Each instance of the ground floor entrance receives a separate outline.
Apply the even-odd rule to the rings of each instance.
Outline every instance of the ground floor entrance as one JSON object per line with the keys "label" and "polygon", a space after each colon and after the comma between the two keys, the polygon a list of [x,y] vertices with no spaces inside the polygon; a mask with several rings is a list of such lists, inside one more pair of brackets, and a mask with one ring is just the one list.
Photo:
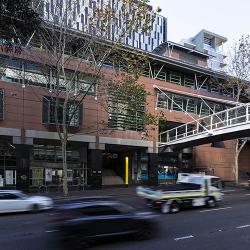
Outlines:
{"label": "ground floor entrance", "polygon": [[[192,148],[180,151],[152,153],[147,147],[105,144],[101,149],[96,149],[86,142],[76,142],[70,141],[67,146],[67,177],[69,189],[80,190],[92,188],[99,189],[105,186],[113,186],[145,184],[156,185],[159,183],[172,183],[176,181],[179,172],[192,172],[202,169],[194,165],[194,157]],[[0,188],[15,188],[30,191],[34,190],[47,191],[53,190],[62,191],[63,172],[61,147],[59,140],[40,139],[32,138],[33,145],[19,144],[14,144],[12,138],[7,136],[0,136]],[[239,170],[244,172],[245,177],[250,170],[247,164],[249,144],[246,144],[246,149],[243,149],[239,163],[240,165]]]}

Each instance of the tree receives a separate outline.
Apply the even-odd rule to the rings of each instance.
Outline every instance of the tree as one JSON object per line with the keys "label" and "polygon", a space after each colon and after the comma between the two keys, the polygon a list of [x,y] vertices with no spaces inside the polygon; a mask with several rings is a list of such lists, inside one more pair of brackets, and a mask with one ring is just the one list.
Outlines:
{"label": "tree", "polygon": [[[79,123],[80,107],[88,94],[93,94],[98,102],[102,104],[107,111],[115,110],[121,112],[126,111],[126,123],[130,121],[130,117],[137,116],[135,123],[143,124],[143,131],[146,125],[154,121],[153,117],[146,112],[146,96],[148,95],[143,86],[137,83],[147,58],[145,53],[137,51],[131,52],[131,49],[123,45],[124,40],[136,31],[146,33],[150,30],[155,19],[155,12],[149,12],[147,0],[138,1],[128,0],[117,1],[117,4],[112,4],[108,1],[104,1],[103,5],[92,6],[93,12],[85,18],[85,23],[82,28],[84,32],[76,30],[72,26],[79,8],[76,1],[65,0],[63,4],[58,1],[52,5],[50,1],[44,1],[47,11],[43,16],[45,21],[42,25],[42,31],[38,32],[31,42],[36,48],[29,50],[29,57],[41,62],[40,72],[43,76],[42,82],[34,76],[30,77],[26,74],[25,81],[29,83],[40,82],[46,95],[45,102],[53,104],[54,114],[53,120],[62,146],[63,172],[63,187],[64,195],[68,196],[67,169],[67,143],[70,136],[70,126],[76,122]],[[104,65],[120,70],[107,74],[107,70]],[[100,124],[96,124],[97,135],[102,128]],[[117,106],[117,101],[122,99],[122,105]],[[111,99],[118,100],[114,103]],[[125,130],[127,125],[123,126]]]}
{"label": "tree", "polygon": [[32,0],[0,0],[0,30],[1,46],[1,50],[8,53],[15,51],[15,53],[21,53],[21,47],[27,42],[34,31],[39,27],[40,23],[40,19],[38,14],[32,7]]}
{"label": "tree", "polygon": [[[243,36],[233,45],[229,59],[228,72],[228,78],[226,82],[226,87],[231,89],[234,93],[234,97],[237,102],[249,102],[250,98],[250,90],[249,86],[250,74],[250,36]],[[235,180],[237,184],[239,180],[238,174],[239,170],[239,155],[247,141],[246,139],[237,139],[235,147],[235,157],[234,168]]]}

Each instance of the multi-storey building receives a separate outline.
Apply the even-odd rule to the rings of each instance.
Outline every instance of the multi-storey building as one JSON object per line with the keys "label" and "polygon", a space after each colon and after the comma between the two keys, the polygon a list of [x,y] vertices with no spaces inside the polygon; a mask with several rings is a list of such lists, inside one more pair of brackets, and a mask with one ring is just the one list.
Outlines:
{"label": "multi-storey building", "polygon": [[[104,5],[108,3],[112,5],[112,7],[117,14],[117,22],[111,25],[109,37],[110,40],[114,40],[118,36],[122,29],[121,24],[122,20],[119,16],[121,5],[118,0],[109,1],[107,0],[72,0],[71,2],[72,8],[67,18],[67,23],[69,27],[83,32],[88,32],[90,20],[96,8],[103,8]],[[152,29],[147,32],[133,31],[129,34],[122,38],[124,44],[140,49],[151,52],[153,50],[163,42],[167,41],[167,19],[161,15],[157,14],[152,25]],[[40,13],[43,13],[44,19],[52,22],[56,22],[55,18],[59,20],[65,10],[64,2],[58,2],[51,0],[46,0],[39,6]],[[148,15],[152,15],[152,6],[148,5]],[[57,16],[54,12],[58,12]]]}
{"label": "multi-storey building", "polygon": [[210,56],[209,57],[208,61],[208,67],[214,70],[219,71],[223,71],[225,66],[226,66],[225,61],[226,56],[224,52],[223,51],[223,45],[227,40],[227,38],[209,31],[203,29],[193,37],[190,38],[182,41],[182,44],[186,47],[205,53]]}
{"label": "multi-storey building", "polygon": [[[180,151],[166,152],[158,150],[158,137],[160,132],[190,121],[191,116],[195,119],[236,105],[233,92],[217,84],[226,78],[225,73],[213,70],[207,66],[209,56],[203,52],[180,45],[171,43],[172,48],[170,57],[169,43],[165,43],[149,54],[149,63],[143,75],[139,80],[150,94],[147,99],[147,111],[159,118],[159,125],[152,125],[146,128],[128,110],[114,109],[109,114],[103,107],[97,99],[95,93],[99,89],[93,89],[78,108],[76,115],[70,124],[69,130],[72,134],[69,139],[67,155],[68,167],[68,181],[70,186],[88,185],[99,189],[103,185],[111,185],[124,184],[125,176],[125,158],[129,163],[129,185],[148,180],[155,183],[157,181],[159,168],[168,168],[169,172],[195,169],[207,171],[221,177],[225,181],[234,181],[233,169],[235,152],[234,148],[235,140],[189,148]],[[15,56],[8,61],[5,71],[0,80],[0,147],[0,187],[16,187],[37,188],[42,186],[59,188],[62,182],[62,156],[59,138],[55,129],[54,100],[50,98],[50,91],[44,83],[39,60],[24,53],[20,56]],[[104,68],[105,75],[111,76],[115,70],[124,70],[107,63]],[[245,160],[248,150],[247,146],[240,158],[243,170],[247,171],[247,165]],[[91,129],[104,121],[106,125],[105,129],[99,131]],[[2,55],[0,60],[4,60],[6,55]],[[147,129],[147,137],[143,133]],[[124,45],[124,49],[131,49]]]}

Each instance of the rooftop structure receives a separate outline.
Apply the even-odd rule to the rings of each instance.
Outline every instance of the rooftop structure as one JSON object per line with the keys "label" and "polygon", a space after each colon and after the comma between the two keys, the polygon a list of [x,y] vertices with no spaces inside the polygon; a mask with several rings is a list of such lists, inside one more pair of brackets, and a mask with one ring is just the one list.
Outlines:
{"label": "rooftop structure", "polygon": [[208,60],[208,67],[214,70],[219,71],[223,71],[223,69],[226,65],[224,61],[226,57],[224,53],[223,52],[223,45],[226,41],[227,43],[227,38],[209,31],[203,29],[193,37],[190,38],[186,40],[182,40],[182,45],[188,48],[197,50],[207,54],[210,58]]}

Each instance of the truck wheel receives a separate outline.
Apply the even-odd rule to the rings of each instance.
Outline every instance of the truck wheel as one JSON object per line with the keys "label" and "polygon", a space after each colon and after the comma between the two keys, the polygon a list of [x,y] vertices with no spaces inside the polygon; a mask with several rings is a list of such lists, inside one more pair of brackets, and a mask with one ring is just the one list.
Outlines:
{"label": "truck wheel", "polygon": [[177,201],[173,201],[171,205],[170,206],[170,213],[178,213],[180,210],[180,205]]}
{"label": "truck wheel", "polygon": [[216,202],[214,198],[213,197],[209,197],[206,203],[206,205],[208,208],[212,208],[216,207]]}
{"label": "truck wheel", "polygon": [[170,212],[170,205],[165,202],[161,204],[161,213],[166,214]]}

